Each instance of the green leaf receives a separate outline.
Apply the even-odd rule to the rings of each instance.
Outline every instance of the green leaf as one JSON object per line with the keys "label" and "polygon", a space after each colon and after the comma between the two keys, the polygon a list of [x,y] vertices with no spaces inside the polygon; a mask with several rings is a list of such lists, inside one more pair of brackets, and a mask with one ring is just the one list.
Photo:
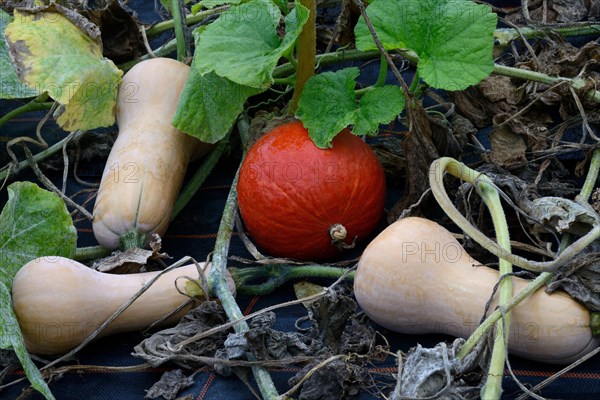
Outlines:
{"label": "green leaf", "polygon": [[32,361],[26,349],[19,325],[13,310],[10,290],[14,276],[23,265],[37,257],[46,256],[56,256],[73,257],[76,249],[77,234],[70,215],[63,201],[56,195],[40,188],[31,182],[15,182],[8,187],[9,198],[0,215],[0,348],[14,350],[32,386],[48,399],[55,399],[39,371]]}
{"label": "green leaf", "polygon": [[0,279],[10,287],[12,279],[20,267],[35,258],[42,256],[54,256],[73,257],[76,249],[77,233],[73,225],[72,219],[63,201],[57,195],[42,189],[30,182],[15,182],[8,187],[9,198],[0,215]]}
{"label": "green leaf", "polygon": [[5,99],[18,99],[34,97],[38,94],[34,89],[23,84],[19,79],[9,55],[7,44],[4,38],[4,32],[6,27],[12,19],[10,15],[0,9],[0,98]]}
{"label": "green leaf", "polygon": [[343,129],[349,125],[354,125],[353,132],[358,135],[371,134],[376,134],[380,124],[387,123],[396,117],[404,109],[404,98],[400,88],[393,85],[372,88],[357,102],[354,89],[359,72],[359,68],[354,67],[332,72],[326,72],[314,76],[307,81],[300,98],[296,115],[303,123],[314,143],[321,148],[331,147],[333,138]]}
{"label": "green leaf", "polygon": [[[418,71],[421,78],[432,87],[449,90],[462,90],[481,81],[492,72],[494,65],[492,52],[494,41],[493,35],[497,22],[497,15],[491,11],[490,6],[477,4],[469,0],[425,0],[418,2],[411,0],[376,0],[366,9],[379,39],[386,49],[410,49],[419,55]],[[355,26],[356,44],[359,50],[374,50],[376,46],[363,18]]]}
{"label": "green leaf", "polygon": [[110,60],[103,58],[101,41],[98,28],[80,15],[54,4],[34,11],[15,10],[15,18],[6,29],[5,36],[12,56],[15,61],[21,80],[41,93],[46,92],[64,107],[64,111],[57,117],[57,123],[64,129],[68,131],[79,129],[87,130],[114,124],[115,118],[114,113],[118,86],[123,73]]}
{"label": "green leaf", "polygon": [[207,143],[215,143],[225,136],[241,112],[248,97],[259,93],[263,90],[237,84],[212,72],[201,76],[193,65],[180,99],[177,111],[171,123],[178,129]]}
{"label": "green leaf", "polygon": [[214,22],[200,32],[195,53],[196,67],[201,75],[211,72],[241,85],[264,89],[268,87],[273,81],[272,73],[280,58],[291,49],[308,17],[308,10],[299,4],[285,18],[285,25],[286,33],[282,41],[277,34],[277,29],[281,15],[277,6],[268,0],[254,0],[232,8],[223,14]]}

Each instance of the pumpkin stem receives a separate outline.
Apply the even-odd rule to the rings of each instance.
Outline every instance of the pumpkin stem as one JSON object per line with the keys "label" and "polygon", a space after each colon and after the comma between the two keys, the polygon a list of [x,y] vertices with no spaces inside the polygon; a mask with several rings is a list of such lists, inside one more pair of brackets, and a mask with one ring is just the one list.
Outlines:
{"label": "pumpkin stem", "polygon": [[332,244],[341,250],[351,249],[355,247],[357,237],[354,238],[351,244],[347,244],[345,241],[347,237],[347,229],[341,224],[337,223],[332,225],[329,229],[329,234],[332,240]]}

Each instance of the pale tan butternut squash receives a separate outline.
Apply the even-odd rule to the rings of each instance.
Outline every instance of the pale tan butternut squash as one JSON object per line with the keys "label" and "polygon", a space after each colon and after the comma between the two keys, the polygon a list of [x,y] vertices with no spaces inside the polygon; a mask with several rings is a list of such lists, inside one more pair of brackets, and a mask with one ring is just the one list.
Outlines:
{"label": "pale tan butternut squash", "polygon": [[[36,259],[28,263],[19,270],[14,279],[12,292],[14,310],[22,330],[28,351],[40,355],[55,355],[65,353],[77,346],[103,323],[159,272],[152,272],[120,275],[98,272],[76,261],[60,257],[46,257]],[[185,303],[189,299],[176,289],[175,282],[178,277],[187,276],[197,280],[198,274],[195,263],[166,272],[97,337],[101,337],[120,332],[131,332],[143,329]],[[172,325],[190,309],[189,305],[163,323]],[[235,285],[228,276],[229,289],[235,294]],[[185,280],[178,283],[180,288],[184,288]]]}
{"label": "pale tan butternut squash", "polygon": [[[355,277],[354,288],[357,301],[366,314],[379,325],[397,332],[411,334],[441,333],[459,337],[467,338],[479,324],[485,312],[486,303],[492,295],[493,288],[499,278],[498,271],[482,265],[467,254],[455,238],[444,228],[435,222],[421,218],[405,218],[390,225],[368,245],[361,257]],[[543,291],[538,291],[513,309],[508,344],[509,352],[522,357],[547,363],[563,364],[572,362],[599,346],[599,339],[592,336],[589,311],[562,291],[550,295]],[[513,280],[515,293],[523,288],[529,282],[516,276]],[[489,312],[493,311],[497,304],[497,294]]]}
{"label": "pale tan butternut squash", "polygon": [[116,113],[119,132],[104,169],[93,212],[93,232],[100,245],[109,249],[119,248],[121,236],[129,233],[136,237],[157,233],[162,236],[167,229],[172,215],[173,206],[181,187],[189,161],[208,152],[211,146],[178,130],[170,124],[177,108],[179,99],[191,67],[172,59],[164,58],[155,58],[140,62],[125,74],[119,89]]}

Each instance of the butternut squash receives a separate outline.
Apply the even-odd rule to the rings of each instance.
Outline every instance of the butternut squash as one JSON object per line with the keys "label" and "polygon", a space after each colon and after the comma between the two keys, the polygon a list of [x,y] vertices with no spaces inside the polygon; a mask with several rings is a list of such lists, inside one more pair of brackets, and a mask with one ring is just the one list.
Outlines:
{"label": "butternut squash", "polygon": [[[65,353],[78,345],[102,324],[159,272],[152,272],[121,275],[98,272],[76,261],[60,257],[45,257],[31,261],[21,268],[14,278],[12,291],[13,307],[23,333],[28,352],[41,355],[55,355]],[[129,332],[141,330],[172,311],[187,301],[188,297],[181,294],[175,287],[175,280],[179,277],[186,276],[197,279],[198,275],[196,266],[192,264],[165,273],[108,326],[101,333],[98,337],[102,337],[119,332]],[[165,321],[164,324],[173,324],[191,308],[187,307]],[[232,279],[228,277],[229,289],[235,294],[235,286]],[[178,286],[183,287],[183,281]]]}
{"label": "butternut squash", "polygon": [[[479,324],[485,312],[485,307],[499,278],[498,271],[485,266],[470,257],[454,237],[444,228],[435,222],[421,218],[405,218],[390,225],[367,246],[359,262],[354,284],[355,296],[360,306],[371,319],[380,325],[393,331],[409,334],[441,333],[459,337],[467,338]],[[589,311],[562,291],[551,295],[539,290],[513,309],[508,342],[509,353],[541,362],[559,364],[570,363],[598,346],[600,340],[592,336]],[[515,294],[528,284],[526,280],[514,277],[513,281]],[[497,304],[497,294],[488,312],[492,312]]]}
{"label": "butternut squash", "polygon": [[175,200],[180,190],[189,161],[206,153],[212,147],[178,130],[170,124],[176,111],[180,95],[186,82],[190,67],[173,59],[155,58],[140,62],[125,74],[119,89],[116,113],[119,132],[104,169],[93,212],[93,232],[100,245],[111,250],[119,247],[121,238],[126,234],[132,235],[136,241],[133,245],[144,245],[144,238],[153,233],[164,234],[170,221]]}

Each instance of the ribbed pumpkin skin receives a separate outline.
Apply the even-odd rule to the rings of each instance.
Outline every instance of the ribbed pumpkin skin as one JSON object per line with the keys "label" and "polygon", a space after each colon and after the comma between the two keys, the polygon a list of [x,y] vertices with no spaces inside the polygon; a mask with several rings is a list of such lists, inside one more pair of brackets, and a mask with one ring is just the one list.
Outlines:
{"label": "ribbed pumpkin skin", "polygon": [[241,167],[238,186],[238,199],[241,215],[252,238],[261,249],[270,255],[305,260],[321,260],[340,254],[340,250],[332,244],[329,229],[333,224],[342,224],[347,230],[346,243],[350,244],[355,237],[359,240],[364,239],[374,230],[382,215],[385,198],[385,174],[373,151],[359,138],[346,129],[335,137],[332,149],[320,149],[313,144],[301,122],[295,121],[277,127],[262,137],[251,147]]}

